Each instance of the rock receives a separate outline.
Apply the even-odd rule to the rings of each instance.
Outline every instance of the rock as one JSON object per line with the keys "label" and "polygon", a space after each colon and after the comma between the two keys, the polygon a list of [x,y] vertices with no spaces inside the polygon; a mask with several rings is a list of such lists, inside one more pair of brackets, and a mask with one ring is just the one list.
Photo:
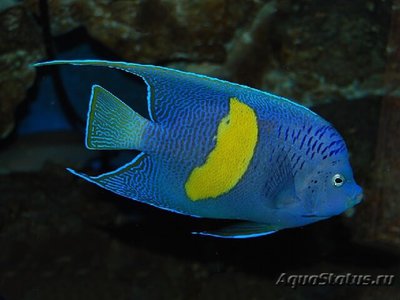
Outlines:
{"label": "rock", "polygon": [[41,43],[42,39],[39,26],[35,21],[32,15],[19,5],[15,5],[8,8],[0,12],[0,49],[0,138],[3,138],[9,134],[15,125],[14,116],[14,112],[18,104],[22,102],[25,98],[27,89],[32,85],[35,77],[35,72],[33,68],[28,65],[44,57],[44,48]]}
{"label": "rock", "polygon": [[[323,0],[283,1],[239,1],[209,0],[203,1],[175,0],[119,1],[47,0],[52,36],[59,36],[80,27],[85,28],[89,35],[116,54],[123,60],[166,65],[212,75],[265,90],[294,99],[305,105],[312,105],[344,99],[358,99],[385,95],[389,89],[384,82],[386,47],[389,31],[391,7],[389,1],[367,2],[360,0],[330,3]],[[22,12],[20,26],[33,32],[26,33],[29,39],[21,38],[6,31],[1,33],[10,39],[23,41],[22,49],[14,49],[13,43],[2,43],[4,52],[15,61],[20,61],[22,67],[15,67],[12,62],[6,72],[13,71],[15,77],[10,77],[5,85],[10,87],[8,93],[19,93],[1,107],[3,112],[1,130],[3,137],[12,127],[12,111],[23,98],[24,92],[33,80],[33,73],[26,64],[43,56],[39,28],[30,14],[40,15],[38,1],[26,0],[21,4],[2,11],[2,22],[15,16],[16,12]],[[34,50],[30,49],[32,40],[36,42]],[[26,79],[16,81],[15,76]],[[15,2],[8,0],[8,7]],[[400,94],[397,86],[394,94]],[[0,36],[1,41],[8,39]]]}
{"label": "rock", "polygon": [[[193,64],[186,65],[171,63],[175,66],[197,72],[203,72],[278,94],[295,100],[308,106],[331,102],[340,99],[352,100],[385,95],[392,87],[385,84],[386,48],[390,25],[390,6],[385,1],[374,5],[365,5],[364,1],[341,1],[339,5],[322,1],[269,1],[260,7],[252,19],[236,30],[235,34],[226,46],[226,56],[222,64]],[[393,94],[400,95],[400,89],[396,87]]]}
{"label": "rock", "polygon": [[374,147],[374,157],[364,161],[364,165],[368,166],[369,170],[365,170],[365,202],[355,219],[354,235],[358,241],[400,250],[400,203],[398,200],[400,192],[400,187],[397,180],[400,176],[400,160],[398,152],[400,147],[399,133],[400,121],[400,97],[396,91],[400,84],[400,46],[398,42],[398,29],[400,25],[400,20],[399,9],[400,1],[396,0],[393,4],[394,9],[392,13],[390,34],[388,40],[388,53],[386,61],[385,84],[390,90],[385,97],[380,99],[379,120],[375,127],[376,133],[371,132],[369,138],[372,139]]}
{"label": "rock", "polygon": [[[162,1],[158,0],[136,1],[91,1],[74,0],[70,1],[56,0],[49,0],[48,2],[51,19],[52,33],[58,35],[84,25],[90,35],[126,60],[133,60],[143,62],[158,62],[178,60],[195,61],[199,62],[206,61],[222,62],[225,57],[225,44],[229,42],[236,30],[251,19],[262,5],[257,1],[234,1],[214,0],[200,1],[174,0]],[[28,8],[37,13],[37,5],[35,0],[28,0],[24,2]]]}
{"label": "rock", "polygon": [[306,105],[313,105],[340,99],[359,99],[366,96],[379,95],[384,95],[386,91],[383,84],[384,78],[387,36],[389,32],[390,8],[387,4],[381,3],[371,10],[365,5],[365,1],[341,1],[337,3],[322,1],[278,1],[276,7],[276,13],[268,17],[254,33],[253,42],[249,45],[253,50],[235,64],[240,63],[241,67],[236,72],[235,77],[239,78],[245,68],[247,76],[241,80],[249,84],[296,100]]}

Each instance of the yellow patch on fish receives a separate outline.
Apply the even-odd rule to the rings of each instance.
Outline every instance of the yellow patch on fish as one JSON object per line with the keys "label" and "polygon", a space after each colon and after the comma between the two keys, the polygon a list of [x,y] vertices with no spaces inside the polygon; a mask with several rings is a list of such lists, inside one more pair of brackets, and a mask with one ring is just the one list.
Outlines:
{"label": "yellow patch on fish", "polygon": [[236,98],[230,98],[230,109],[228,115],[221,120],[217,129],[216,144],[215,148],[210,152],[204,164],[193,169],[185,185],[186,192],[189,198],[194,201],[217,197],[230,191],[239,181],[246,171],[253,156],[258,137],[258,128],[256,115],[252,108],[241,102]]}

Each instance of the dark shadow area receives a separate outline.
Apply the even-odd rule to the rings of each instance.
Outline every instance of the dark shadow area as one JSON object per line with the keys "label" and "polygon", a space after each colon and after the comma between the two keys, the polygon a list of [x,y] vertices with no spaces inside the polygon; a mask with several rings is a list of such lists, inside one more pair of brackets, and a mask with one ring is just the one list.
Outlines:
{"label": "dark shadow area", "polygon": [[[339,216],[304,227],[283,230],[268,236],[251,239],[221,239],[192,235],[191,232],[212,229],[232,222],[196,218],[170,213],[114,195],[74,176],[64,169],[70,165],[67,159],[63,165],[48,160],[39,172],[12,172],[0,175],[0,243],[0,271],[0,288],[0,299],[10,300],[26,294],[27,299],[73,299],[78,294],[85,299],[301,299],[337,299],[347,295],[355,299],[366,299],[362,287],[336,286],[300,288],[296,290],[287,286],[277,287],[275,283],[281,273],[298,274],[317,274],[326,272],[364,274],[399,274],[400,258],[398,251],[369,243],[362,243],[356,240],[357,213],[363,209],[364,202],[355,208],[355,215],[351,217]],[[147,118],[146,87],[142,80],[130,74],[112,69],[93,67],[58,66],[39,68],[37,82],[28,94],[28,100],[18,111],[18,123],[29,117],[33,105],[44,98],[53,97],[57,102],[58,89],[63,89],[68,108],[60,101],[60,116],[69,114],[64,132],[71,132],[83,142],[70,142],[83,153],[88,152],[83,147],[84,127],[72,126],[76,122],[84,123],[92,84],[100,84]],[[363,186],[368,186],[373,178],[370,163],[374,158],[380,103],[380,98],[368,98],[355,101],[340,101],[311,108],[334,125],[347,142],[357,180]],[[93,39],[81,28],[54,39],[56,59],[100,58],[110,60],[122,59]],[[93,175],[110,171],[133,159],[138,151],[108,151],[94,154],[76,169]],[[44,80],[53,77],[56,69],[59,73],[63,86],[55,85],[52,95],[42,84]],[[49,139],[49,147],[39,148],[38,153],[44,157],[53,145]],[[19,136],[17,131],[1,144],[11,144]],[[393,289],[399,289],[398,278]],[[22,148],[23,156],[30,148]],[[41,109],[47,109],[44,101]],[[272,47],[281,48],[278,43]]]}

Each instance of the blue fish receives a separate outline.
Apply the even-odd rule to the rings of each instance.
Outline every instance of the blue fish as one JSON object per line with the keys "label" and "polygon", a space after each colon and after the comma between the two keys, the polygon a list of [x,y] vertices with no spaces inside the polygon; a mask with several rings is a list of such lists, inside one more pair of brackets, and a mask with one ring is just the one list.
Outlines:
{"label": "blue fish", "polygon": [[359,203],[362,199],[362,190],[354,180],[345,142],[332,125],[305,107],[278,96],[245,86],[197,74],[156,66],[131,63],[91,60],[55,61],[38,63],[34,66],[68,64],[110,67],[128,72],[141,77],[147,85],[147,98],[150,121],[141,116],[108,91],[97,85],[93,86],[88,112],[86,132],[86,145],[88,149],[103,150],[134,149],[143,151],[130,162],[114,171],[96,176],[91,176],[68,169],[74,174],[117,194],[167,210],[193,216],[220,219],[231,219],[239,221],[233,225],[210,232],[199,232],[200,234],[220,237],[243,238],[267,235],[282,229],[305,225],[337,215]]}

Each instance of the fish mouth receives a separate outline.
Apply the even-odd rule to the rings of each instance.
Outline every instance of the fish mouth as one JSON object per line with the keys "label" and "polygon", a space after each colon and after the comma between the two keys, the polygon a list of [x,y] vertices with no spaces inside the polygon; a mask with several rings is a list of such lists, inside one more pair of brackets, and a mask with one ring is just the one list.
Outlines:
{"label": "fish mouth", "polygon": [[347,203],[347,209],[351,208],[357,205],[363,200],[364,196],[362,192],[358,194],[357,195],[350,198]]}
{"label": "fish mouth", "polygon": [[361,193],[360,193],[355,197],[354,198],[356,205],[360,203],[364,198],[364,195],[362,191]]}

